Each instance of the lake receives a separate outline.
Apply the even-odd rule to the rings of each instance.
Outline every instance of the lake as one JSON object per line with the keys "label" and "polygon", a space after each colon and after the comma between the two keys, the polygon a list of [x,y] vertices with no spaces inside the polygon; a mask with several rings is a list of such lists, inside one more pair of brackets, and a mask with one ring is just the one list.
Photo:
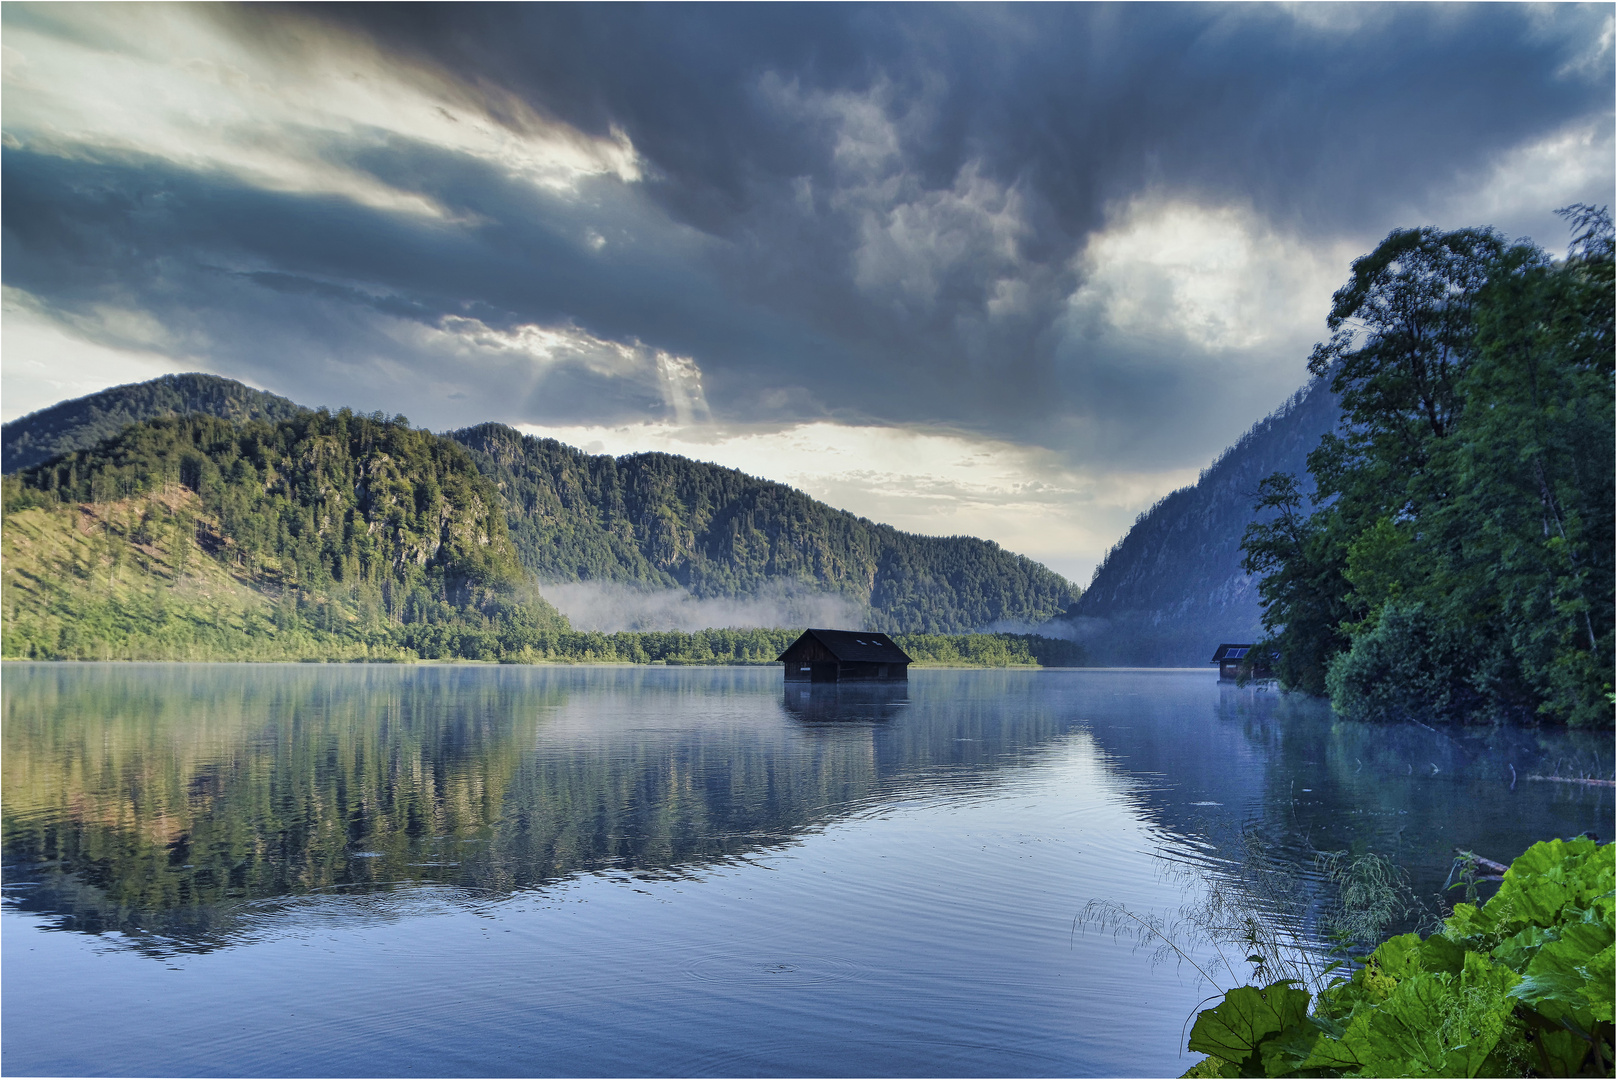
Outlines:
{"label": "lake", "polygon": [[1211,990],[1188,971],[1076,918],[1091,900],[1169,918],[1211,880],[1247,888],[1254,844],[1296,875],[1298,911],[1274,913],[1306,935],[1318,850],[1374,851],[1396,860],[1421,898],[1439,894],[1457,846],[1506,862],[1537,839],[1613,830],[1612,789],[1528,777],[1613,774],[1611,734],[1335,724],[1320,702],[1219,685],[1211,671],[913,671],[908,687],[784,689],[779,668],[5,664],[3,686],[3,1071],[7,1074],[426,1076],[499,1075],[1178,1075],[1196,1059],[1182,1052],[1184,1023]]}

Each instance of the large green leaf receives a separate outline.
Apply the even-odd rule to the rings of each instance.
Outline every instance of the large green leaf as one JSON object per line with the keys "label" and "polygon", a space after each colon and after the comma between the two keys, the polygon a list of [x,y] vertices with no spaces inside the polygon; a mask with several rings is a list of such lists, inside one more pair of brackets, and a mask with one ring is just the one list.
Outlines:
{"label": "large green leaf", "polygon": [[1491,959],[1519,973],[1524,973],[1533,959],[1544,945],[1557,939],[1556,931],[1537,926],[1529,926],[1502,941],[1489,952]]}
{"label": "large green leaf", "polygon": [[1502,930],[1513,933],[1526,926],[1554,927],[1566,921],[1581,921],[1585,912],[1592,908],[1597,897],[1614,892],[1613,845],[1601,845],[1582,837],[1571,840],[1554,840],[1537,843],[1517,858],[1506,872],[1499,890],[1483,909],[1499,923]]}
{"label": "large green leaf", "polygon": [[1445,922],[1444,935],[1458,941],[1489,937],[1497,932],[1498,928],[1496,919],[1476,906],[1468,903],[1459,903],[1454,905],[1453,912]]}
{"label": "large green leaf", "polygon": [[1590,1056],[1591,1045],[1589,1041],[1576,1033],[1564,1029],[1556,1028],[1539,1031],[1537,1035],[1537,1053],[1541,1055],[1538,1068],[1544,1075],[1565,1077],[1576,1076],[1582,1072],[1584,1063]]}
{"label": "large green leaf", "polygon": [[1459,977],[1443,973],[1423,973],[1403,979],[1382,1005],[1356,1013],[1341,1043],[1361,1064],[1364,1076],[1476,1076],[1483,1070],[1491,1053],[1506,1032],[1515,1003],[1505,994],[1518,977],[1507,969],[1492,965],[1486,958],[1471,952]]}
{"label": "large green leaf", "polygon": [[1526,1067],[1545,1075],[1609,1075],[1617,968],[1614,927],[1613,846],[1575,839],[1537,844],[1514,863],[1499,894],[1483,908],[1458,904],[1441,934],[1425,939],[1409,933],[1382,942],[1352,977],[1323,989],[1308,1016],[1309,995],[1279,983],[1262,991],[1244,986],[1198,1017],[1190,1047],[1210,1055],[1204,1075],[1276,1076],[1287,1075],[1427,1076],[1517,1075]]}
{"label": "large green leaf", "polygon": [[1202,1078],[1235,1078],[1241,1075],[1238,1067],[1215,1056],[1206,1056],[1181,1075],[1181,1080],[1202,1080]]}
{"label": "large green leaf", "polygon": [[1462,944],[1440,934],[1434,934],[1421,943],[1418,952],[1418,960],[1422,970],[1429,972],[1444,972],[1458,975],[1463,969],[1467,951]]}
{"label": "large green leaf", "polygon": [[1218,1006],[1201,1012],[1192,1028],[1188,1045],[1191,1051],[1207,1054],[1242,1067],[1242,1072],[1253,1072],[1262,1067],[1256,1051],[1264,1039],[1291,1026],[1305,1024],[1311,996],[1283,981],[1260,989],[1248,986],[1232,989]]}
{"label": "large green leaf", "polygon": [[1316,1074],[1323,1070],[1332,1071],[1358,1067],[1358,1062],[1349,1055],[1344,1058],[1340,1044],[1324,1026],[1309,1018],[1306,1023],[1289,1026],[1280,1032],[1267,1038],[1260,1044],[1259,1051],[1265,1076],[1274,1077]]}
{"label": "large green leaf", "polygon": [[1340,1039],[1322,1035],[1313,1042],[1309,1056],[1301,1062],[1298,1071],[1322,1071],[1329,1070],[1351,1072],[1364,1068],[1365,1063],[1360,1061],[1350,1045]]}
{"label": "large green leaf", "polygon": [[1611,1021],[1613,1017],[1614,935],[1612,927],[1587,922],[1569,924],[1561,928],[1559,939],[1544,943],[1527,967],[1524,978],[1510,992],[1511,996],[1530,1006],[1550,1020],[1574,1025],[1581,1031],[1588,1032],[1596,1021]]}
{"label": "large green leaf", "polygon": [[1369,962],[1377,966],[1383,974],[1397,980],[1421,973],[1424,969],[1421,960],[1423,942],[1418,935],[1411,933],[1393,937],[1384,942],[1372,952]]}

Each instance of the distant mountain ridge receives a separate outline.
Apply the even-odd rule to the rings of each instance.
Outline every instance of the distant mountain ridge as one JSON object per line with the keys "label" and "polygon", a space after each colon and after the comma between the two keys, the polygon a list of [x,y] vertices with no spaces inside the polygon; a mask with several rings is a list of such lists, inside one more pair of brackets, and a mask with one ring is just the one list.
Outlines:
{"label": "distant mountain ridge", "polygon": [[0,425],[0,469],[8,475],[66,453],[88,449],[139,421],[198,413],[234,421],[261,420],[272,422],[291,418],[307,409],[287,399],[226,378],[199,373],[167,374],[146,382],[118,386],[84,397],[65,401]]}
{"label": "distant mountain ridge", "polygon": [[504,425],[490,423],[448,434],[472,451],[473,460],[507,500],[511,537],[526,568],[545,581],[603,580],[653,587],[680,586],[698,597],[742,597],[774,584],[820,589],[841,595],[867,611],[869,628],[895,632],[958,633],[1009,620],[1041,623],[1067,608],[1079,593],[1069,582],[1039,563],[974,537],[933,537],[910,534],[828,506],[787,485],[761,480],[736,470],[657,452],[614,457],[589,455],[553,440],[523,435]]}
{"label": "distant mountain ridge", "polygon": [[1326,380],[1314,380],[1251,429],[1202,472],[1197,484],[1174,491],[1141,515],[1127,534],[1110,550],[1085,591],[1064,617],[1072,635],[1087,645],[1093,663],[1147,666],[1196,666],[1206,663],[1219,642],[1256,641],[1262,633],[1257,582],[1241,570],[1241,536],[1255,517],[1252,507],[1259,480],[1274,472],[1292,472],[1306,483],[1306,457],[1339,419],[1339,405]]}
{"label": "distant mountain ridge", "polygon": [[[829,507],[792,488],[711,464],[666,454],[592,456],[552,440],[531,438],[501,424],[485,424],[440,436],[463,447],[478,471],[499,490],[511,542],[524,569],[546,581],[615,583],[645,589],[685,589],[698,598],[736,598],[771,589],[838,596],[862,613],[870,628],[891,632],[958,633],[998,623],[1040,624],[1066,611],[1080,591],[1049,568],[979,538],[917,536]],[[136,423],[199,414],[239,423],[260,420],[274,424],[312,413],[289,400],[216,376],[189,373],[119,387],[50,407],[3,426],[3,464],[8,476],[66,454],[92,450]],[[380,415],[355,419],[380,423]]]}

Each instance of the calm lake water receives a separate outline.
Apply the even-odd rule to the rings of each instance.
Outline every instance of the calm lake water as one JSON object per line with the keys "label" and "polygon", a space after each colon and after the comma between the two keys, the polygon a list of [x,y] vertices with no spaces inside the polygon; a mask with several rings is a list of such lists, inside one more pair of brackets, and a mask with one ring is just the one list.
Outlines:
{"label": "calm lake water", "polygon": [[1336,725],[1318,703],[1218,686],[1211,671],[917,671],[901,690],[784,689],[779,669],[6,664],[3,683],[3,1037],[0,1066],[7,1075],[1178,1075],[1194,1059],[1181,1053],[1183,1023],[1210,989],[1107,934],[1073,927],[1091,899],[1169,915],[1194,894],[1169,868],[1189,861],[1218,870],[1246,835],[1292,862],[1308,891],[1314,850],[1372,850],[1397,858],[1423,896],[1438,893],[1457,845],[1505,861],[1539,838],[1613,830],[1612,789],[1526,779],[1530,775],[1612,775],[1611,735]]}

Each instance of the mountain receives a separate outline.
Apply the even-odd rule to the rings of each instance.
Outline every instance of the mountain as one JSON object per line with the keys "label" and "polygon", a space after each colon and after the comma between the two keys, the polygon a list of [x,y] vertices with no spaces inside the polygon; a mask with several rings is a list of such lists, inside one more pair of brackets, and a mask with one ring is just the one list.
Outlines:
{"label": "mountain", "polygon": [[0,426],[0,465],[8,475],[68,452],[87,449],[115,435],[130,424],[159,417],[199,413],[237,421],[257,420],[280,421],[307,410],[287,399],[222,377],[198,373],[169,374],[147,382],[117,386],[88,396],[59,403]]}
{"label": "mountain", "polygon": [[[7,553],[47,593],[94,579],[88,565],[118,558],[130,542],[127,565],[149,566],[182,593],[206,577],[213,583],[198,594],[233,603],[220,624],[245,628],[246,613],[280,595],[283,554],[306,603],[331,612],[336,631],[370,618],[351,575],[398,526],[366,501],[376,439],[404,444],[454,472],[468,465],[505,517],[500,550],[511,552],[510,564],[545,582],[587,582],[638,590],[683,590],[698,598],[788,597],[802,607],[830,597],[837,609],[887,632],[959,633],[1001,621],[1039,623],[1061,613],[1078,597],[1078,589],[1042,565],[977,538],[913,536],[827,506],[790,487],[672,455],[593,456],[492,423],[437,437],[375,415],[311,412],[288,400],[215,376],[192,374],[119,387],[42,410],[4,426],[8,528],[56,561],[30,569],[22,548],[8,544]],[[140,528],[123,524],[130,515],[168,527],[183,517],[231,565],[219,581],[195,559],[178,573],[166,563],[194,546],[192,541],[129,541]],[[448,474],[429,472],[390,479],[414,485],[399,498],[425,505],[442,495]],[[53,600],[62,612],[87,611],[96,604],[89,594]],[[65,532],[68,502],[78,503],[77,540]],[[376,577],[361,584],[393,594],[395,585]],[[138,635],[145,623],[130,615],[122,632]],[[226,653],[253,637],[243,628]],[[106,543],[92,559],[87,537]],[[314,544],[310,551],[285,547],[292,540]],[[75,619],[50,621],[56,635]],[[120,590],[137,580],[114,573]]]}
{"label": "mountain", "polygon": [[1062,618],[1069,634],[1086,644],[1093,663],[1148,666],[1201,666],[1220,642],[1256,641],[1262,633],[1257,581],[1241,571],[1241,537],[1255,516],[1252,507],[1259,480],[1274,472],[1292,472],[1311,490],[1305,458],[1335,426],[1341,409],[1326,380],[1316,380],[1293,395],[1283,406],[1259,422],[1206,469],[1194,485],[1174,491],[1154,505],[1108,553],[1085,592]]}
{"label": "mountain", "polygon": [[604,581],[651,588],[679,587],[698,597],[746,597],[770,589],[792,588],[836,594],[866,613],[869,627],[892,632],[959,633],[1004,620],[1039,623],[1065,610],[1078,595],[1069,582],[1040,564],[977,538],[915,536],[827,506],[790,487],[725,468],[659,452],[613,457],[588,455],[553,440],[524,436],[504,425],[486,424],[449,434],[471,451],[473,459],[506,499],[509,532],[525,568],[544,581]]}
{"label": "mountain", "polygon": [[526,589],[498,495],[456,442],[379,417],[321,410],[278,421],[236,422],[202,414],[142,420],[97,445],[20,471],[4,479],[4,655],[18,657],[256,659],[461,657],[494,659],[533,646],[544,632],[566,630],[565,619]]}

